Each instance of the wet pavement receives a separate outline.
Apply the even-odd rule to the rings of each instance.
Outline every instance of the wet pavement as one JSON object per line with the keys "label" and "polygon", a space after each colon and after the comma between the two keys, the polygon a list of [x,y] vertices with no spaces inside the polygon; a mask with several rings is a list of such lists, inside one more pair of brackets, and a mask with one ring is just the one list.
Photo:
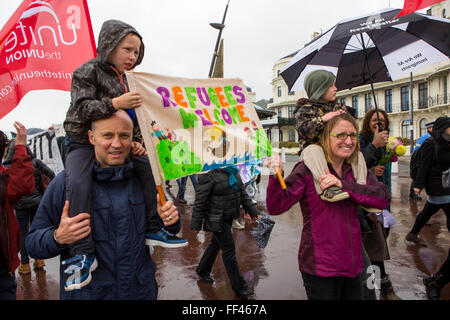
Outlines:
{"label": "wet pavement", "polygon": [[[426,300],[425,290],[421,278],[437,271],[446,258],[450,244],[450,235],[446,226],[446,217],[442,210],[435,214],[419,234],[427,243],[427,248],[406,243],[404,239],[412,226],[416,216],[424,206],[425,200],[420,201],[410,200],[408,196],[410,184],[408,157],[403,157],[399,163],[399,172],[392,175],[392,193],[391,211],[397,222],[396,226],[391,229],[388,239],[391,259],[385,262],[386,272],[390,275],[395,291],[400,298],[410,300]],[[295,204],[288,212],[274,218],[276,222],[267,247],[262,250],[257,246],[250,232],[258,223],[240,218],[240,222],[245,222],[245,230],[233,230],[238,261],[241,271],[250,287],[254,290],[256,299],[265,300],[303,300],[307,299],[297,261],[298,250],[302,225],[302,220],[299,205]],[[212,273],[215,282],[211,284],[199,282],[195,270],[200,258],[208,244],[211,234],[202,231],[196,236],[189,227],[195,196],[192,185],[188,182],[185,197],[188,203],[178,205],[183,221],[182,228],[179,235],[188,240],[190,245],[184,248],[172,249],[156,247],[152,256],[157,264],[157,281],[159,285],[158,299],[169,300],[231,300],[238,299],[233,292],[224,268],[220,253],[215,263]],[[59,257],[46,260],[45,270],[33,270],[30,275],[21,275],[16,272],[17,300],[59,300]],[[259,211],[266,211],[265,202],[268,176],[263,174],[256,197]],[[441,299],[450,300],[450,283],[441,292]],[[295,156],[285,164],[285,172],[290,173],[295,163]],[[175,181],[171,181],[172,188],[168,190],[169,195],[175,196],[178,187]]]}

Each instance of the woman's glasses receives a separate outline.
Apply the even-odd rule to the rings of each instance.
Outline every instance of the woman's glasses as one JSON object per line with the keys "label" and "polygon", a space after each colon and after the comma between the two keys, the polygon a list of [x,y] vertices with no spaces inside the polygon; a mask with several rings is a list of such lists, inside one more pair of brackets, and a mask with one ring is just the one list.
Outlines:
{"label": "woman's glasses", "polygon": [[359,136],[355,133],[351,133],[349,134],[342,132],[344,133],[330,133],[330,136],[336,137],[337,139],[342,140],[346,140],[349,136],[352,141],[356,141],[358,137]]}

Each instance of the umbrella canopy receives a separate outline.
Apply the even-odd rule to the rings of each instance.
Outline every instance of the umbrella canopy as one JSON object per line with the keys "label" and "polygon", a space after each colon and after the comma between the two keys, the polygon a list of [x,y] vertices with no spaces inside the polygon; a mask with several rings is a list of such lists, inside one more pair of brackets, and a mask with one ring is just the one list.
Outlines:
{"label": "umbrella canopy", "polygon": [[305,76],[313,70],[322,69],[330,71],[336,75],[336,86],[338,90],[349,89],[358,86],[379,82],[396,80],[424,66],[449,59],[450,51],[450,20],[416,13],[397,18],[394,17],[401,11],[397,9],[385,9],[376,13],[342,21],[298,51],[281,73],[282,76],[290,90],[302,90]]}

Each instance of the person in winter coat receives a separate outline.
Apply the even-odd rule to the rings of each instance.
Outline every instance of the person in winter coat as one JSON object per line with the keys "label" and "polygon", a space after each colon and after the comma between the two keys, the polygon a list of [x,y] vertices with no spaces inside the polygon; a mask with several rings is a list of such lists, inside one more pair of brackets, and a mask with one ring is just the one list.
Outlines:
{"label": "person in winter coat", "polygon": [[[297,106],[294,112],[299,143],[299,155],[313,175],[315,184],[316,190],[323,200],[333,202],[347,199],[350,196],[334,185],[327,189],[321,190],[318,180],[325,172],[327,165],[323,150],[318,144],[322,131],[326,123],[336,116],[346,112],[353,111],[352,108],[336,103],[336,95],[337,89],[335,85],[336,78],[333,73],[325,70],[315,70],[306,76],[304,82],[304,86],[309,99],[302,98],[297,101]],[[358,182],[364,185],[367,172],[363,156],[359,155],[352,164],[353,171]]]}
{"label": "person in winter coat", "polygon": [[[433,127],[432,137],[426,140],[421,147],[422,151],[417,176],[414,182],[414,191],[418,196],[424,187],[428,195],[427,201],[422,211],[417,215],[416,220],[412,229],[405,239],[416,243],[423,244],[422,242],[413,241],[421,229],[430,218],[442,207],[447,219],[447,228],[450,232],[450,188],[443,188],[442,179],[442,173],[450,168],[450,117],[444,116],[435,120]],[[438,271],[429,277],[422,279],[426,289],[427,297],[431,300],[440,300],[440,290],[450,281],[450,248],[447,259]]]}
{"label": "person in winter coat", "polygon": [[[55,177],[55,173],[43,162],[35,157],[30,148],[26,145],[27,153],[31,158],[33,166],[35,169],[34,173],[35,189],[34,194],[23,196],[14,206],[16,217],[18,221],[20,229],[20,236],[21,247],[20,251],[21,263],[19,267],[18,272],[22,274],[28,274],[32,272],[29,264],[29,256],[25,246],[25,239],[28,234],[29,228],[34,218],[42,196],[44,192],[41,188],[41,172],[45,174],[51,180]],[[9,167],[11,166],[14,153],[14,147],[15,141],[12,141],[3,165]],[[33,266],[35,268],[43,268],[45,265],[45,261],[41,259],[35,259]]]}
{"label": "person in winter coat", "polygon": [[[33,175],[34,171],[30,156],[27,154],[25,146],[26,144],[27,130],[22,124],[15,122],[14,126],[17,131],[15,147],[13,147],[15,151],[10,168],[7,168],[2,165],[0,167],[0,268],[0,300],[16,300],[16,292],[15,271],[20,262],[18,255],[20,248],[20,238],[18,222],[14,214],[13,205],[18,202],[22,196],[34,193],[35,184]],[[7,140],[6,134],[0,131],[0,155],[3,157]]]}
{"label": "person in winter coat", "polygon": [[[191,222],[191,229],[197,231],[204,230],[213,233],[209,244],[202,257],[196,270],[197,275],[205,282],[210,283],[214,281],[210,274],[219,251],[222,250],[222,259],[233,290],[238,297],[242,299],[248,299],[252,297],[254,293],[249,288],[245,280],[240,271],[238,263],[236,258],[235,247],[231,229],[233,220],[238,218],[240,213],[240,204],[252,218],[256,218],[259,214],[256,207],[256,203],[250,198],[245,190],[237,167],[232,165],[224,168],[212,170],[198,176],[198,183],[194,207]],[[223,140],[223,154],[226,154],[226,140]]]}
{"label": "person in winter coat", "polygon": [[359,149],[358,136],[358,127],[354,117],[344,113],[328,121],[324,127],[320,142],[326,156],[328,167],[325,174],[321,176],[319,183],[323,190],[334,184],[349,194],[349,199],[342,201],[329,203],[320,198],[316,191],[312,174],[304,162],[297,163],[291,173],[285,180],[288,189],[283,190],[273,173],[278,169],[282,171],[282,165],[279,156],[275,155],[268,159],[266,166],[270,169],[272,174],[269,178],[266,201],[268,212],[272,215],[278,215],[287,211],[298,202],[303,216],[303,226],[298,257],[299,268],[302,276],[307,295],[309,300],[346,299],[357,300],[362,298],[360,275],[363,267],[361,232],[357,209],[359,205],[368,206],[383,209],[389,205],[390,195],[386,186],[378,181],[373,173],[369,171],[365,185],[356,182],[350,163],[358,156]]}
{"label": "person in winter coat", "polygon": [[426,246],[425,241],[417,236],[422,228],[435,213],[442,208],[447,218],[447,227],[450,232],[450,190],[442,188],[442,172],[450,168],[450,117],[439,117],[435,122],[433,128],[432,137],[426,140],[421,147],[421,151],[416,178],[414,182],[414,191],[417,196],[425,187],[428,197],[423,209],[417,216],[414,225],[411,230],[406,236],[406,240],[421,245]]}
{"label": "person in winter coat", "polygon": [[[69,216],[73,217],[82,212],[90,212],[92,197],[92,169],[94,161],[94,154],[87,135],[92,122],[101,119],[106,119],[122,108],[127,112],[134,123],[132,150],[131,160],[144,188],[147,210],[147,244],[152,245],[158,245],[166,247],[180,247],[188,245],[187,241],[167,232],[160,228],[156,212],[151,210],[152,206],[151,202],[156,196],[156,191],[150,182],[153,178],[150,168],[150,164],[145,150],[141,144],[142,138],[135,114],[134,109],[141,106],[142,100],[139,92],[129,92],[125,71],[131,70],[141,63],[144,56],[144,45],[141,37],[134,27],[117,20],[107,20],[102,26],[99,36],[96,58],[88,61],[74,71],[71,88],[71,103],[64,122],[64,128],[66,132],[66,143],[69,149],[65,162],[67,178],[67,191],[70,204]],[[74,261],[85,261],[81,268],[89,271],[95,259],[95,251],[94,242],[91,235],[71,245],[71,255],[78,258]],[[67,291],[79,286],[69,280],[66,285]],[[74,270],[69,262],[67,266],[68,270]],[[81,285],[88,285],[88,277]]]}
{"label": "person in winter coat", "polygon": [[[391,195],[391,161],[384,165],[380,165],[379,161],[387,154],[386,147],[389,136],[389,128],[390,124],[388,114],[383,110],[378,110],[378,117],[376,109],[371,109],[365,115],[363,120],[362,129],[359,136],[361,151],[364,156],[366,162],[367,168],[373,171],[379,181],[385,184],[388,188]],[[384,261],[390,259],[389,249],[386,240],[389,234],[390,229],[383,226],[374,215],[366,211],[364,214],[370,224],[371,232],[363,234],[363,243],[372,264],[378,267],[380,271],[380,300],[401,300],[395,292],[390,279],[390,275],[386,273]],[[381,124],[382,128],[378,128],[378,118]],[[387,209],[390,210],[390,204]]]}
{"label": "person in winter coat", "polygon": [[413,181],[412,182],[410,188],[410,192],[409,196],[411,199],[418,200],[422,200],[422,198],[414,193],[414,181],[416,177],[416,173],[418,165],[418,159],[419,153],[420,155],[419,149],[424,142],[431,137],[432,132],[433,128],[434,122],[429,122],[431,123],[426,123],[425,125],[427,132],[423,135],[419,137],[416,143],[411,156],[410,163],[410,176]]}
{"label": "person in winter coat", "polygon": [[[67,200],[66,185],[66,172],[62,171],[49,185],[40,204],[26,241],[27,250],[32,256],[43,259],[59,256],[64,261],[70,258],[69,245],[90,233],[95,242],[97,265],[89,284],[77,290],[65,291],[65,266],[60,266],[60,299],[157,299],[157,284],[155,278],[155,264],[151,258],[149,250],[145,243],[146,222],[145,203],[143,188],[129,158],[132,140],[132,121],[124,111],[118,110],[110,118],[95,121],[89,133],[89,138],[94,147],[96,161],[92,170],[94,179],[93,188],[93,211],[70,218],[68,214],[70,204]],[[160,226],[165,226],[169,232],[175,233],[179,232],[181,224],[177,210],[172,201],[167,201],[162,208],[156,195],[152,200],[153,210],[157,211]]]}

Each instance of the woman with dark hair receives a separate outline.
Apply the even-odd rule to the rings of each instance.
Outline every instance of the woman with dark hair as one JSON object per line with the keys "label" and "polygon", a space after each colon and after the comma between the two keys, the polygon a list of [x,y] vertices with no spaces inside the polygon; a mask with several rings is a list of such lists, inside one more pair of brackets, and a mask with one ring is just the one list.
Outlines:
{"label": "woman with dark hair", "polygon": [[[388,188],[391,195],[391,164],[390,162],[385,165],[380,165],[379,162],[386,153],[386,146],[388,142],[389,134],[389,119],[387,113],[383,110],[371,109],[366,114],[363,120],[362,129],[359,136],[361,151],[364,156],[366,162],[367,168],[373,171],[379,181],[385,184]],[[363,211],[366,216],[371,228],[371,232],[364,233],[362,239],[372,265],[376,265],[380,269],[381,281],[380,300],[401,300],[395,293],[390,280],[390,276],[386,273],[385,268],[384,261],[390,259],[389,251],[386,240],[389,233],[389,228],[386,228],[378,222],[375,215]],[[390,204],[387,209],[390,210]]]}
{"label": "woman with dark hair", "polygon": [[351,163],[359,157],[358,126],[355,119],[347,113],[343,113],[332,118],[325,124],[320,140],[320,145],[323,149],[327,164],[326,173],[319,178],[320,188],[323,190],[333,185],[350,194],[348,200],[344,201],[329,202],[322,199],[315,189],[313,174],[303,161],[297,163],[290,175],[285,179],[287,189],[283,190],[274,174],[278,170],[282,170],[282,164],[278,155],[273,155],[266,163],[272,174],[269,178],[266,201],[268,210],[271,215],[278,215],[287,211],[298,202],[303,216],[303,226],[298,257],[299,268],[301,272],[308,299],[313,300],[358,300],[362,299],[361,277],[363,276],[363,264],[361,232],[357,209],[360,205],[382,209],[388,206],[391,197],[386,186],[378,181],[373,173],[368,171],[365,184],[358,183],[355,178]]}

